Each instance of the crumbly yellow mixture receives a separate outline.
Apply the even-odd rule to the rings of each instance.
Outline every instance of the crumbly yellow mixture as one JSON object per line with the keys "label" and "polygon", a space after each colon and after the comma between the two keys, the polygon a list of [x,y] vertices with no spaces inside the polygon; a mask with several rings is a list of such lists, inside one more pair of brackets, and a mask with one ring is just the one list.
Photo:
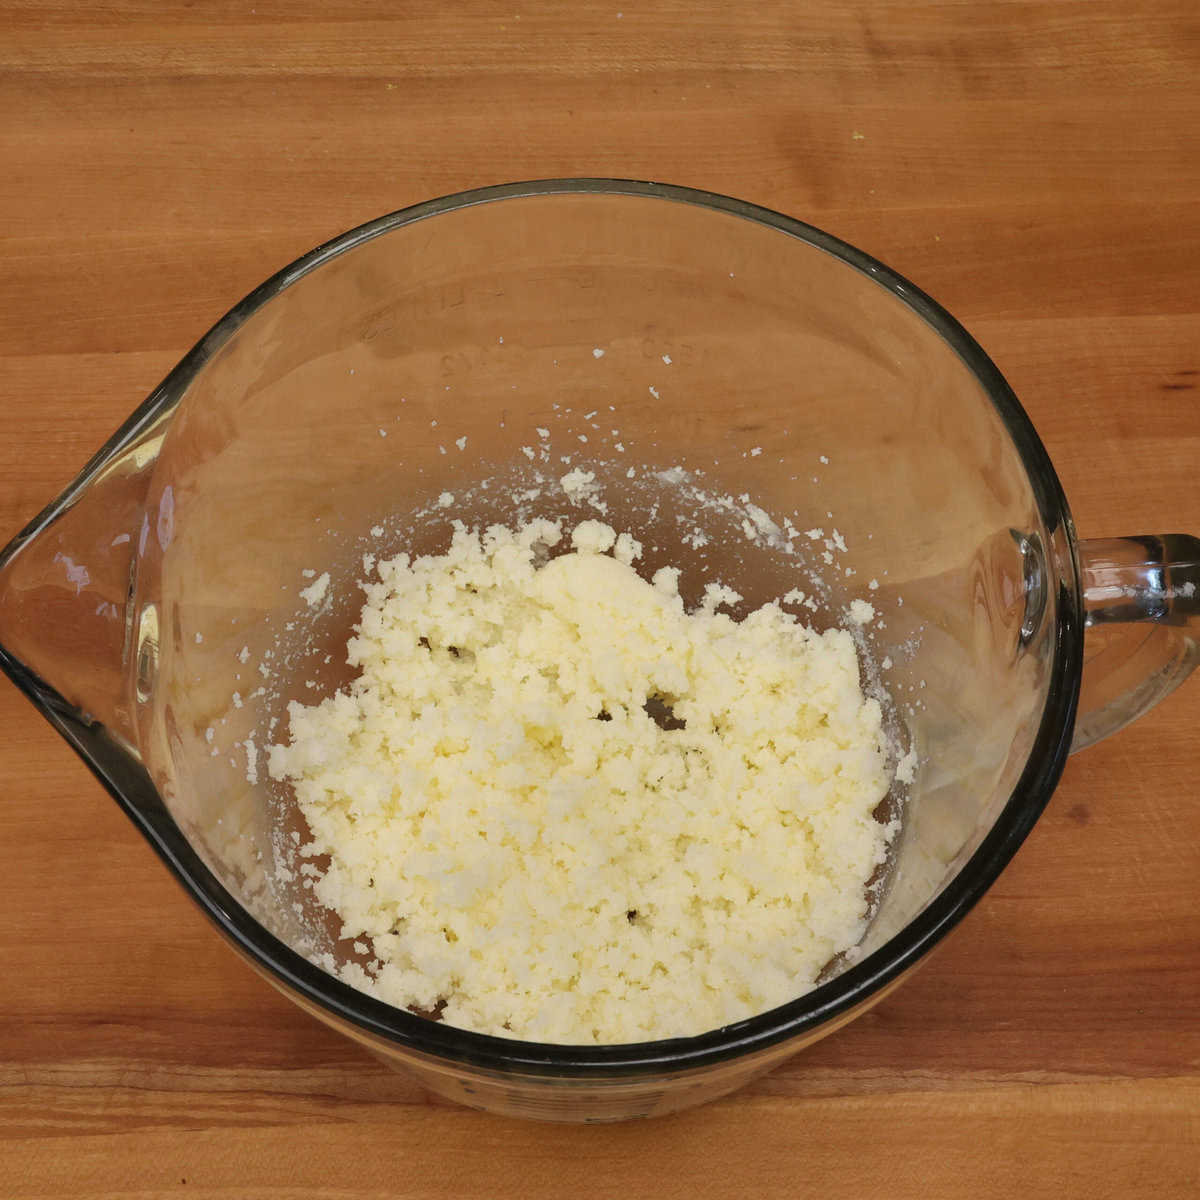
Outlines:
{"label": "crumbly yellow mixture", "polygon": [[614,1043],[696,1034],[786,1002],[811,988],[829,959],[861,939],[867,914],[866,882],[884,858],[891,831],[871,815],[888,788],[880,707],[862,695],[854,643],[842,629],[817,634],[772,603],[737,622],[717,609],[737,596],[712,584],[699,610],[685,611],[671,568],[646,581],[634,569],[638,543],[593,520],[574,528],[571,551],[544,561],[563,536],[559,524],[539,520],[515,531],[496,526],[479,535],[458,524],[446,555],[379,562],[348,657],[362,673],[350,688],[311,707],[291,705],[289,742],[270,748],[270,774],[290,781],[314,836],[305,853],[331,856],[315,892],[375,958],[370,967],[344,966],[342,977],[394,1005],[441,1010],[446,1023],[479,1032],[558,1043]]}

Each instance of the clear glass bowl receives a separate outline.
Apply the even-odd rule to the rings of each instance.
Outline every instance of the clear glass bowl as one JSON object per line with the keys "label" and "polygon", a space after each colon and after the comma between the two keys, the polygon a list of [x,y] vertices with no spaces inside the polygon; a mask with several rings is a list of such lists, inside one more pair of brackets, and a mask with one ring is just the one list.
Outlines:
{"label": "clear glass bowl", "polygon": [[[970,908],[1002,870],[1043,809],[1071,748],[1112,732],[1177,685],[1197,661],[1197,541],[1182,535],[1079,544],[1047,453],[1003,378],[970,336],[930,298],[870,257],[807,225],[732,199],[650,183],[572,179],[485,189],[424,204],[365,225],[306,255],[249,295],[204,337],[55,502],[0,557],[0,664],[89,765],[233,947],[296,1003],[442,1094],[481,1108],[554,1120],[609,1120],[674,1111],[730,1091],[879,1001]],[[876,608],[862,650],[868,684],[885,687],[897,742],[914,748],[922,765],[903,803],[904,826],[867,939],[814,990],[777,1009],[694,1038],[586,1048],[478,1036],[381,1003],[338,981],[312,959],[350,954],[288,861],[301,821],[260,761],[288,701],[346,682],[340,651],[356,614],[361,554],[442,548],[449,514],[478,523],[535,515],[586,516],[546,482],[578,465],[595,472],[614,523],[650,545],[647,570],[666,562],[735,584],[750,608],[798,586],[822,599],[813,623],[839,624],[855,598]],[[746,537],[742,512],[707,505],[711,495],[745,496],[780,522],[821,536]],[[310,611],[297,592],[328,569],[333,603]],[[712,534],[703,552],[687,536],[697,522]],[[452,514],[436,498],[454,492]]]}

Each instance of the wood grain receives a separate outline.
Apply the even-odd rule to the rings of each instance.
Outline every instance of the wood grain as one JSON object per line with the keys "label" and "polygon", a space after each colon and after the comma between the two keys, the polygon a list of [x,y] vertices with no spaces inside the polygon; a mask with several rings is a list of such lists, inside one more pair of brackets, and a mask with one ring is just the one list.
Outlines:
{"label": "wood grain", "polygon": [[[948,0],[730,6],[712,2],[439,4],[0,0],[0,537],[8,537],[54,493],[209,323],[270,272],[322,239],[382,212],[461,187],[524,177],[591,173],[663,179],[740,195],[810,220],[880,256],[948,304],[998,360],[1044,436],[1085,535],[1200,529],[1200,300],[1200,14],[1193,0]],[[1073,760],[1043,820],[998,884],[929,965],[870,1014],[737,1096],[695,1113],[634,1126],[570,1129],[523,1125],[444,1106],[304,1016],[235,961],[78,762],[10,686],[0,687],[0,958],[0,1194],[6,1197],[214,1197],[671,1196],[1182,1197],[1200,1193],[1199,683],[1192,681],[1148,719]]]}

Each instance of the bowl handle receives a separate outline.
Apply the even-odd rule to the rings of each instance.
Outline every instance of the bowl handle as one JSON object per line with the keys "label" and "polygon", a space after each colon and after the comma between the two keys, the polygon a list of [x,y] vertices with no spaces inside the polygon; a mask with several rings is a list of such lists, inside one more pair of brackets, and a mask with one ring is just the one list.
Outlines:
{"label": "bowl handle", "polygon": [[1078,552],[1086,631],[1082,686],[1072,751],[1080,750],[1123,728],[1167,696],[1200,664],[1200,539],[1186,534],[1081,541]]}

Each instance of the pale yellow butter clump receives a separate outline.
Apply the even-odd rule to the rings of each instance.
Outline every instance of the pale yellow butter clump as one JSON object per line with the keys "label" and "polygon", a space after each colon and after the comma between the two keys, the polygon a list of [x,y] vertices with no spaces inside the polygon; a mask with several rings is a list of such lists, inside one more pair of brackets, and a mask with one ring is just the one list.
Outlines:
{"label": "pale yellow butter clump", "polygon": [[331,857],[315,894],[343,920],[343,935],[369,942],[376,964],[343,968],[347,980],[394,1005],[442,1010],[446,1023],[479,1032],[559,1043],[612,1043],[696,1034],[781,1004],[807,991],[833,956],[858,942],[866,927],[868,878],[884,859],[890,832],[871,815],[888,788],[879,704],[862,696],[854,642],[842,629],[816,634],[772,603],[736,622],[716,608],[737,595],[712,585],[700,610],[685,612],[671,569],[645,582],[632,567],[641,547],[595,520],[574,529],[572,551],[544,560],[562,536],[559,525],[540,520],[515,531],[494,527],[479,535],[458,524],[446,555],[380,562],[348,658],[363,673],[350,688],[313,707],[291,704],[289,743],[270,748],[270,774],[290,781],[314,836],[306,853]]}

